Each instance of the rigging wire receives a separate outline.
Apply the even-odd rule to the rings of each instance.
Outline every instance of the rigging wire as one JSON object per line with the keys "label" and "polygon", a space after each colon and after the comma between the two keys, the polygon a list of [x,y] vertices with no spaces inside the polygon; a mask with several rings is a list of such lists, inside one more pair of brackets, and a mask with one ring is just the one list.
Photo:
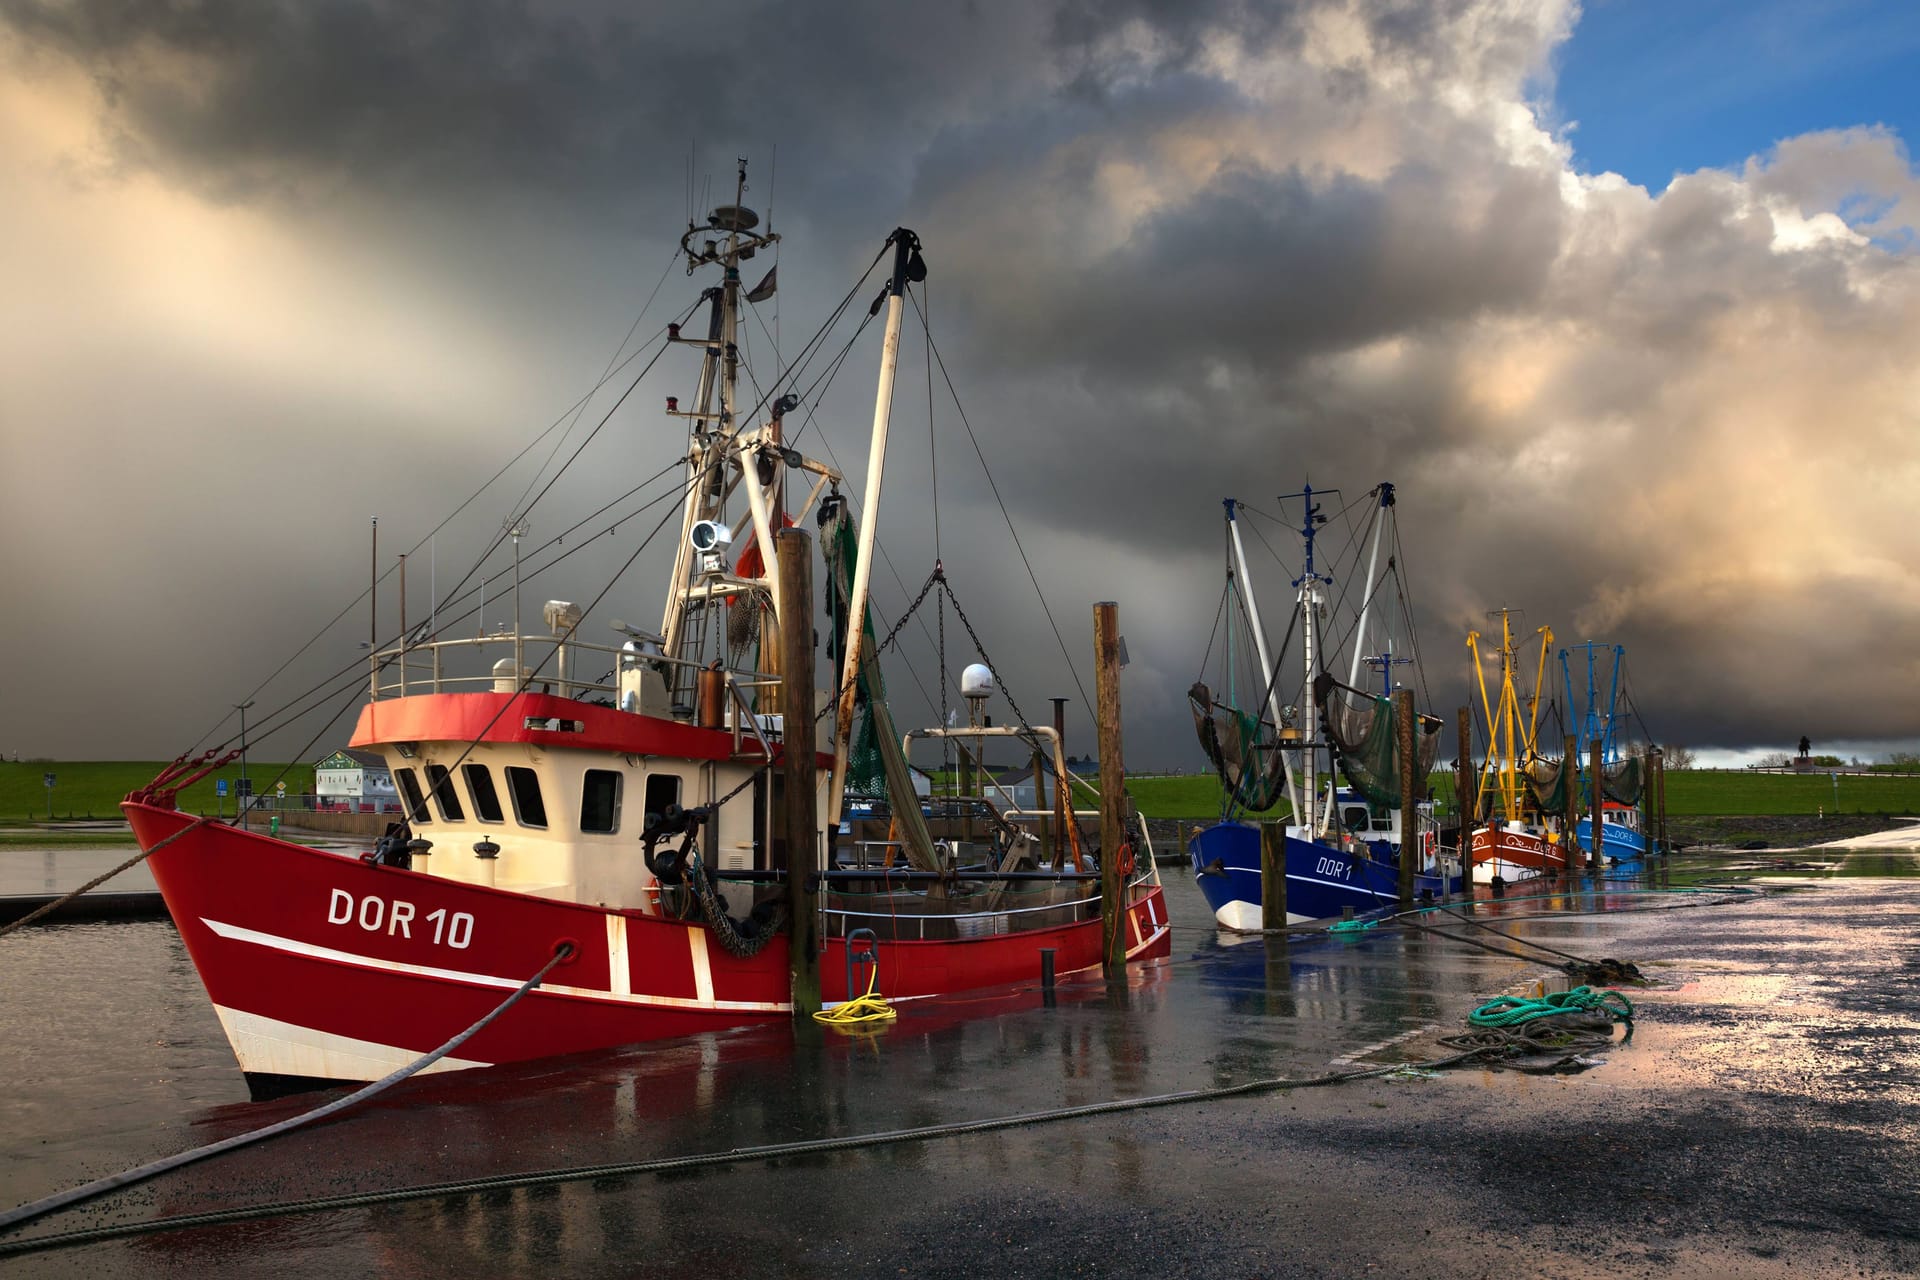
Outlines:
{"label": "rigging wire", "polygon": [[1093,715],[1093,705],[1085,690],[1049,605],[993,476],[981,446],[962,405],[950,374],[933,340],[917,295],[913,300],[927,334],[928,343],[970,442],[980,462],[984,473],[1053,633],[1084,706]]}
{"label": "rigging wire", "polygon": [[[670,253],[665,267],[595,385],[596,390],[608,380],[632,336],[652,304],[680,256],[680,250],[677,244]],[[584,413],[589,399],[584,397],[579,403],[566,429],[556,441],[548,455],[513,505],[513,510],[518,510],[526,501],[526,497],[563,446]]]}
{"label": "rigging wire", "polygon": [[[603,378],[503,465],[425,535],[416,542],[407,554],[413,555],[478,499],[550,434],[561,427],[578,408],[584,407],[608,380]],[[353,598],[273,671],[253,688],[242,701],[251,701],[361,603],[395,571],[390,566],[380,572],[376,580]],[[235,715],[230,709],[196,740],[190,752],[197,751],[202,743]],[[621,362],[612,372],[618,373],[648,348],[644,345]],[[664,326],[648,339],[649,344],[667,331]]]}
{"label": "rigging wire", "polygon": [[[345,667],[283,703],[264,718],[262,736],[284,731],[343,695],[346,700],[335,713],[267,786],[271,788],[291,770],[294,763],[307,758],[307,753],[361,698],[367,676],[360,668],[361,660],[356,658]],[[546,563],[529,567],[522,582],[531,582],[542,573],[612,532],[620,524],[637,517],[664,500],[684,497],[684,489],[676,487],[669,489],[614,521],[608,527],[581,541]],[[451,617],[449,625],[456,625],[473,615],[477,608]],[[312,702],[296,711],[291,708],[309,697]],[[535,554],[555,544],[557,538],[535,549]],[[680,465],[676,460],[667,470]],[[449,601],[450,609],[459,602]],[[651,479],[658,480],[664,471]]]}
{"label": "rigging wire", "polygon": [[[630,364],[651,347],[653,342],[668,332],[669,324],[664,326],[631,355],[619,360],[610,373],[602,378],[600,382],[523,448],[416,544],[408,554],[415,552],[483,494],[544,439],[567,422],[570,415],[577,415],[611,376],[611,372],[617,372]],[[256,687],[246,700],[251,701],[298,658],[316,643],[350,611],[364,601],[394,570],[390,568],[378,575],[373,583],[361,592],[272,673]],[[560,477],[572,464],[625,400],[651,370],[672,343],[666,343],[659,348],[616,403],[602,418],[586,441],[569,457],[567,461],[526,508],[518,514],[523,516],[541,501]],[[470,581],[507,536],[507,529],[503,526],[480,556],[449,592],[449,599],[458,600]],[[862,287],[885,253],[884,245],[867,269],[845,296],[833,315],[837,317]],[[229,711],[197,740],[192,750],[198,750],[199,744],[233,718],[234,712]],[[810,342],[803,356],[817,348],[818,344],[830,330],[833,321],[831,317]],[[679,322],[684,323],[698,307],[704,298],[704,294],[679,314]],[[682,465],[686,459],[679,459],[667,469]],[[329,677],[320,684],[331,683],[333,677]],[[760,406],[756,406],[753,412],[757,413]],[[357,660],[349,666],[359,665]],[[303,694],[290,701],[297,701]],[[230,735],[226,742],[234,740]],[[622,348],[627,344],[623,339]]]}
{"label": "rigging wire", "polygon": [[1393,537],[1396,587],[1402,606],[1409,640],[1413,647],[1416,674],[1421,684],[1422,697],[1429,709],[1435,706],[1427,681],[1426,670],[1420,644],[1419,633],[1414,623],[1414,608],[1406,578],[1406,561],[1397,518],[1390,524]]}

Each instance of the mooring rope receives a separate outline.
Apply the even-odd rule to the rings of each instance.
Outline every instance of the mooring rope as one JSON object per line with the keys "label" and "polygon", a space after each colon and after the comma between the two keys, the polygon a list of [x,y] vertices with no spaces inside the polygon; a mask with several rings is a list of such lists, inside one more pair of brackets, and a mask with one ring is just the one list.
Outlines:
{"label": "mooring rope", "polygon": [[27,915],[0,927],[0,937],[31,924],[90,891],[99,885],[130,868],[194,830],[218,819],[203,816],[172,835],[164,838],[154,845],[74,890],[38,908]]}
{"label": "mooring rope", "polygon": [[[546,964],[489,1013],[437,1048],[387,1076],[335,1101],[279,1122],[130,1169],[18,1207],[0,1215],[0,1230],[7,1230],[60,1209],[189,1164],[299,1128],[339,1112],[376,1095],[440,1060],[495,1020],[539,984],[550,971],[573,953],[573,946],[561,942]],[[0,1245],[0,1256],[18,1245]]]}
{"label": "mooring rope", "polygon": [[1045,1111],[857,1135],[735,1148],[727,1151],[493,1176],[410,1187],[242,1207],[85,1229],[56,1235],[0,1243],[1,1257],[161,1232],[484,1192],[651,1174],[662,1174],[842,1151],[867,1149],[1006,1130],[1020,1127],[1296,1089],[1322,1087],[1364,1079],[1407,1074],[1410,1069],[1436,1071],[1478,1059],[1516,1053],[1514,1046],[1503,1044],[1471,1048],[1444,1058],[1339,1072],[1303,1080],[1268,1078],[1231,1085],[1052,1109]]}

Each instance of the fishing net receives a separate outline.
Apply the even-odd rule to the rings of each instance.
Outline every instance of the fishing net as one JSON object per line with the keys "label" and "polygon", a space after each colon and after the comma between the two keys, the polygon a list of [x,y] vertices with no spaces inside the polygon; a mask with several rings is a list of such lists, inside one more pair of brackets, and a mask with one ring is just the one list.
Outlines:
{"label": "fishing net", "polygon": [[[870,607],[864,618],[860,669],[856,684],[854,724],[848,747],[845,787],[846,793],[887,799],[910,864],[920,870],[940,870],[912,777],[886,703],[885,689],[876,654],[877,645]],[[831,651],[836,680],[844,669],[852,588],[858,553],[856,532],[844,502],[823,502],[819,518],[821,533],[820,544],[827,571],[826,593],[831,625]]]}
{"label": "fishing net", "polygon": [[1285,793],[1285,759],[1258,716],[1215,702],[1205,683],[1194,683],[1188,695],[1195,726],[1201,742],[1225,789],[1229,810],[1242,809],[1258,812],[1271,808]]}
{"label": "fishing net", "polygon": [[[1542,811],[1557,814],[1565,811],[1567,802],[1566,789],[1570,780],[1577,787],[1576,800],[1585,796],[1590,785],[1590,775],[1577,768],[1568,770],[1563,760],[1537,758],[1524,769],[1530,795]],[[1602,766],[1602,793],[1604,799],[1627,805],[1638,804],[1644,790],[1645,768],[1643,758],[1636,756],[1629,756]]]}
{"label": "fishing net", "polygon": [[1536,758],[1527,764],[1523,770],[1531,797],[1542,812],[1561,815],[1566,810],[1567,774],[1563,761]]}
{"label": "fishing net", "polygon": [[[1400,778],[1401,768],[1395,710],[1391,699],[1368,694],[1323,674],[1314,681],[1315,698],[1342,771],[1349,783],[1373,805],[1395,810],[1402,805]],[[1421,791],[1438,755],[1441,720],[1432,716],[1416,715],[1414,771]]]}

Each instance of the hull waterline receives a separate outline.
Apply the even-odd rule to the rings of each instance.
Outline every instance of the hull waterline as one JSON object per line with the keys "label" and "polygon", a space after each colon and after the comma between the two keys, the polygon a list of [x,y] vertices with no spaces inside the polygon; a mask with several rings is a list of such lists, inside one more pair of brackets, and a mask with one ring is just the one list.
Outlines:
{"label": "hull waterline", "polygon": [[[1285,843],[1288,924],[1339,917],[1348,907],[1358,914],[1398,905],[1398,864],[1390,850],[1369,848],[1360,853],[1287,837]],[[1196,882],[1222,928],[1258,933],[1263,927],[1260,831],[1249,823],[1219,823],[1202,831],[1189,842],[1188,851]],[[1460,876],[1445,877],[1422,872],[1415,876],[1414,898],[1442,897],[1460,890]]]}

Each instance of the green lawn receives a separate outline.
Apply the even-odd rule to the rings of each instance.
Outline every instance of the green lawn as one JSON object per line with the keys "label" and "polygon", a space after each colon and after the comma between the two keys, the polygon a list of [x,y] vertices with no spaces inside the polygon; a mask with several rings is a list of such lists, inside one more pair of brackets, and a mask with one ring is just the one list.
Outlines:
{"label": "green lawn", "polygon": [[[1145,776],[1129,778],[1126,787],[1141,815],[1152,818],[1209,818],[1218,815],[1222,801],[1223,789],[1215,774],[1170,776]],[[1290,812],[1284,800],[1272,810],[1252,816],[1261,817],[1281,817]]]}
{"label": "green lawn", "polygon": [[[1834,782],[1824,773],[1813,775],[1768,774],[1743,771],[1686,770],[1667,773],[1667,802],[1669,815],[1704,816],[1813,815],[1817,812],[1920,814],[1920,778],[1841,774],[1838,780],[1838,805],[1836,811]],[[1130,778],[1128,788],[1143,815],[1156,818],[1211,818],[1219,813],[1222,788],[1213,774]],[[1446,811],[1452,809],[1454,788],[1452,772],[1432,775],[1432,793]]]}
{"label": "green lawn", "polygon": [[[0,762],[0,824],[46,818],[48,794],[42,782],[44,772],[57,774],[52,799],[56,818],[115,817],[123,795],[149,782],[164,766],[158,762]],[[1810,815],[1835,811],[1835,783],[1824,773],[1809,775],[1766,774],[1737,771],[1686,770],[1667,774],[1668,813],[1683,816]],[[1219,813],[1222,788],[1211,773],[1173,776],[1138,776],[1129,780],[1128,789],[1143,815],[1156,818],[1211,818]],[[1920,777],[1842,774],[1838,780],[1838,812],[1920,814]],[[231,814],[239,769],[235,763],[181,793],[180,806],[190,812],[216,812],[215,777],[230,782],[224,809]],[[265,794],[286,765],[251,761],[248,770],[257,790]],[[287,769],[285,779],[290,795],[313,790],[313,766],[304,763]],[[1452,808],[1452,773],[1435,773],[1431,779],[1434,796],[1448,809]],[[1274,810],[1260,817],[1284,816],[1284,802]]]}
{"label": "green lawn", "polygon": [[[0,761],[0,822],[46,820],[49,797],[55,818],[119,817],[118,805],[127,793],[148,784],[165,766],[160,762],[111,762],[103,761],[23,762]],[[268,794],[284,768],[288,794],[295,795],[313,791],[313,768],[310,763],[293,766],[250,760],[247,772],[258,793]],[[239,766],[236,762],[180,793],[179,806],[187,812],[216,812],[215,779],[228,779],[228,796],[224,803],[224,812],[233,813]],[[42,777],[50,771],[57,777],[50,797]]]}

